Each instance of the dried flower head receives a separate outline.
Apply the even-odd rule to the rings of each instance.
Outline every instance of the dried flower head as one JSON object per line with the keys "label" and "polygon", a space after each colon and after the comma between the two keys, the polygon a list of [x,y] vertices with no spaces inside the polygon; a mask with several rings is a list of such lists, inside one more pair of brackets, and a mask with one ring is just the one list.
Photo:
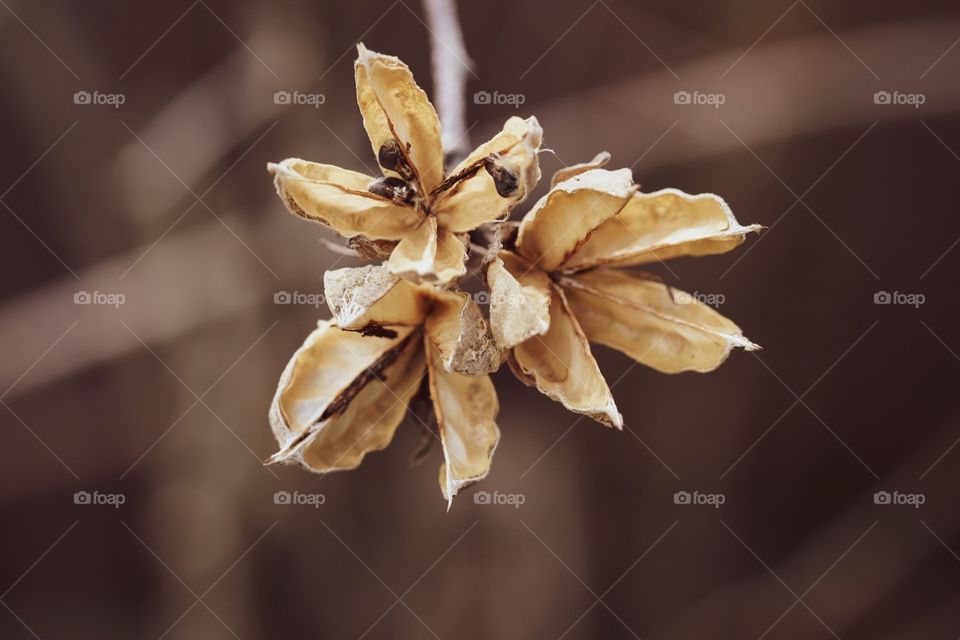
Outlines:
{"label": "dried flower head", "polygon": [[507,217],[514,206],[524,199],[541,177],[537,156],[543,133],[536,118],[511,117],[499,133],[445,174],[439,117],[424,91],[417,85],[409,68],[399,58],[372,52],[359,43],[355,71],[357,98],[365,127],[383,176],[378,178],[330,165],[292,158],[267,166],[274,175],[278,194],[292,213],[327,225],[346,238],[366,257],[388,257],[389,272],[412,281],[445,286],[466,273],[465,234],[484,224]]}
{"label": "dried flower head", "polygon": [[444,457],[438,481],[448,505],[462,487],[486,477],[501,433],[495,421],[499,405],[490,375],[506,360],[518,377],[568,408],[620,429],[624,422],[590,349],[590,341],[610,346],[661,372],[709,371],[720,365],[734,346],[756,349],[735,324],[691,296],[676,291],[649,274],[614,269],[678,257],[717,254],[735,248],[755,226],[740,226],[722,198],[709,194],[693,196],[673,189],[641,194],[628,169],[606,171],[609,153],[556,172],[549,191],[520,222],[492,225],[495,232],[481,266],[490,295],[489,323],[473,298],[454,286],[467,271],[467,233],[491,222],[502,222],[541,178],[537,156],[543,135],[536,118],[510,118],[498,134],[445,173],[438,115],[406,65],[396,58],[368,51],[361,43],[355,67],[358,104],[382,175],[378,177],[294,158],[270,166],[278,193],[290,212],[333,228],[367,259],[387,260],[381,265],[333,270],[324,275],[325,296],[334,318],[319,323],[284,369],[268,417],[280,449],[269,462],[296,464],[318,473],[357,468],[367,453],[386,448],[405,415],[412,413],[441,444]]}
{"label": "dried flower head", "polygon": [[601,168],[610,157],[602,153],[589,163],[567,168],[556,178],[550,192],[537,202],[521,221],[511,250],[503,249],[488,267],[487,278],[491,293],[491,328],[500,349],[509,351],[508,361],[518,377],[574,412],[585,414],[607,425],[622,428],[623,420],[590,349],[589,342],[605,344],[660,372],[711,371],[724,361],[733,347],[758,348],[744,337],[738,326],[689,294],[675,291],[650,274],[623,271],[611,268],[648,264],[675,257],[719,254],[737,247],[756,226],[740,226],[724,200],[712,194],[690,195],[672,188],[644,194],[634,185],[630,169],[611,171]]}
{"label": "dried flower head", "polygon": [[387,447],[426,375],[426,387],[436,421],[445,461],[440,470],[440,487],[449,504],[461,487],[486,477],[500,433],[495,421],[499,403],[489,374],[500,366],[501,358],[487,324],[473,299],[465,293],[416,285],[392,275],[384,265],[341,269],[325,273],[325,294],[334,319],[321,322],[286,366],[271,407],[270,421],[280,448],[270,462],[297,463],[312,471],[324,473],[356,468],[367,453]]}

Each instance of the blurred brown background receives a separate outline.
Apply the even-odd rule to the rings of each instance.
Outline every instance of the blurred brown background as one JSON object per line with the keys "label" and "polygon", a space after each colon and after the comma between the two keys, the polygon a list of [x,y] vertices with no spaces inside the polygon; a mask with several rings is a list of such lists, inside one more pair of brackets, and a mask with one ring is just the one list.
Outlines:
{"label": "blurred brown background", "polygon": [[[437,485],[438,450],[421,467],[407,467],[419,430],[405,422],[389,450],[369,456],[358,471],[319,478],[296,469],[261,466],[274,447],[265,416],[281,368],[326,308],[273,302],[277,292],[319,293],[324,269],[357,263],[325,248],[329,233],[284,213],[264,163],[294,155],[359,170],[375,166],[355,103],[352,74],[355,41],[404,58],[430,92],[429,34],[417,2],[180,1],[144,3],[1,0],[0,5],[0,225],[3,237],[0,382],[5,460],[0,473],[0,637],[5,638],[720,638],[956,638],[960,633],[960,512],[957,508],[960,347],[958,178],[960,174],[960,15],[954,2],[628,2],[459,2],[466,43],[474,62],[468,111],[472,143],[487,139],[509,115],[537,115],[545,130],[544,174],[607,149],[648,191],[667,186],[723,194],[741,221],[770,227],[731,255],[671,262],[660,274],[678,288],[709,295],[764,349],[756,356],[738,351],[714,374],[666,376],[636,366],[620,353],[594,348],[629,427],[622,434],[580,419],[516,381],[506,369],[497,374],[502,439],[490,478],[459,496],[448,514]],[[721,507],[674,503],[677,491],[723,494]],[[475,504],[477,490],[521,495],[523,506]],[[324,495],[321,506],[274,504],[277,491]],[[478,91],[523,95],[523,105],[474,103]],[[323,104],[276,104],[277,91],[323,96]],[[874,504],[877,491],[923,505]],[[921,294],[917,297],[875,305],[877,293]]]}

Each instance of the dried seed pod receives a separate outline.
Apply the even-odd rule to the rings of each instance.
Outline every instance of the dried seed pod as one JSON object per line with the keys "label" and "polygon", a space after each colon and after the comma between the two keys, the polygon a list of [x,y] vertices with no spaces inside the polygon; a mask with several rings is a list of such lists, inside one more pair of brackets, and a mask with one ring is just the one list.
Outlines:
{"label": "dried seed pod", "polygon": [[329,271],[324,274],[324,292],[327,304],[341,329],[368,331],[370,326],[417,326],[423,322],[431,303],[429,295],[414,285],[393,275],[383,265],[369,265],[361,267],[350,267]]}
{"label": "dried seed pod", "polygon": [[455,234],[439,226],[436,217],[432,216],[426,218],[417,230],[403,239],[392,253],[388,262],[388,269],[396,275],[415,283],[431,284],[443,287],[466,274],[466,248],[462,240]]}
{"label": "dried seed pod", "polygon": [[589,238],[591,234],[600,224],[617,215],[630,199],[636,190],[630,169],[611,170],[592,169],[559,184],[536,203],[523,219],[518,233],[516,245],[518,252],[534,265],[546,271],[554,271]]}
{"label": "dried seed pod", "polygon": [[[431,208],[443,227],[455,232],[465,232],[475,229],[485,223],[506,218],[512,209],[532,191],[540,177],[538,153],[542,140],[542,130],[535,117],[524,119],[513,117],[508,119],[500,133],[479,147],[450,172],[451,180],[435,193]],[[479,171],[491,154],[498,158],[498,164],[508,168],[517,179],[515,188],[508,197],[499,193],[493,177],[488,171]]]}
{"label": "dried seed pod", "polygon": [[680,256],[702,256],[726,252],[741,244],[747,234],[762,229],[760,225],[741,226],[725,201],[718,196],[711,194],[691,195],[675,189],[665,189],[651,193],[635,193],[618,215],[600,224],[562,265],[563,270],[583,270],[601,265],[624,266],[652,263]]}
{"label": "dried seed pod", "polygon": [[375,240],[399,240],[420,224],[423,216],[414,209],[377,196],[369,192],[370,177],[329,166],[292,158],[277,164],[271,164],[267,167],[274,175],[277,192],[289,210],[296,215],[325,224],[347,238],[362,236]]}
{"label": "dried seed pod", "polygon": [[471,375],[482,375],[496,371],[501,363],[501,355],[490,332],[489,327],[476,302],[464,292],[434,292],[434,303],[426,322],[426,339],[435,346],[445,370]]}
{"label": "dried seed pod", "polygon": [[493,335],[499,348],[506,350],[548,330],[550,321],[551,290],[549,278],[544,272],[532,268],[521,257],[502,250],[487,269],[487,280],[490,291],[490,323]]}
{"label": "dried seed pod", "polygon": [[297,463],[318,472],[355,468],[369,451],[381,449],[389,443],[406,410],[407,402],[417,388],[425,366],[414,327],[398,328],[393,338],[368,337],[341,329],[330,321],[322,321],[292,357],[281,377],[270,411],[270,421],[280,449],[269,462]]}
{"label": "dried seed pod", "polygon": [[617,408],[608,386],[590,350],[588,341],[572,313],[561,289],[551,285],[550,322],[547,332],[532,337],[514,348],[513,353],[517,364],[524,374],[533,380],[540,391],[563,405],[569,410],[586,415],[606,425],[622,429],[623,419]]}
{"label": "dried seed pod", "polygon": [[643,364],[665,373],[688,371],[707,372],[715,369],[724,362],[734,346],[756,351],[757,346],[745,338],[738,326],[692,296],[680,296],[680,302],[674,302],[668,286],[640,274],[602,268],[562,278],[561,283],[577,320],[589,340],[617,349]]}
{"label": "dried seed pod", "polygon": [[440,469],[439,480],[441,489],[450,507],[453,498],[463,487],[487,477],[500,434],[495,419],[500,407],[491,378],[486,375],[473,376],[447,371],[443,365],[443,356],[428,338],[425,342],[430,392],[439,429],[445,460]]}
{"label": "dried seed pod", "polygon": [[373,150],[385,172],[390,172],[408,181],[417,183],[419,193],[427,194],[441,182],[443,177],[443,159],[439,119],[425,92],[417,85],[409,68],[398,58],[370,51],[361,42],[358,46],[358,57],[355,63],[355,75],[358,103]]}

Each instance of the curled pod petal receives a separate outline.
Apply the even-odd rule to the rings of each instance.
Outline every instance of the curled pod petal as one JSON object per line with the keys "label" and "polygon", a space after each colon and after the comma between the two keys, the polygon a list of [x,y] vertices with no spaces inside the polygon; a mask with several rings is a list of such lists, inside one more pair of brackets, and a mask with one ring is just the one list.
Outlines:
{"label": "curled pod petal", "polygon": [[587,240],[597,227],[616,215],[628,202],[636,189],[629,169],[610,171],[603,169],[591,169],[560,183],[536,203],[532,209],[524,216],[519,229],[516,243],[517,251],[533,265],[547,272],[557,269]]}
{"label": "curled pod petal", "polygon": [[274,174],[277,193],[290,212],[301,217],[329,226],[342,236],[349,238],[360,236],[374,240],[399,240],[413,231],[422,222],[423,216],[414,209],[368,191],[368,187],[374,182],[373,178],[327,165],[321,165],[292,157],[277,164],[268,164],[268,170]]}
{"label": "curled pod petal", "polygon": [[615,348],[641,363],[665,373],[688,371],[709,372],[721,365],[735,346],[755,351],[758,347],[744,337],[738,326],[689,294],[669,289],[666,285],[638,274],[606,269],[598,269],[561,279],[563,288],[577,319],[589,340]]}
{"label": "curled pod petal", "polygon": [[572,313],[561,289],[554,286],[551,298],[549,329],[545,334],[534,336],[514,348],[513,353],[516,364],[523,373],[523,378],[531,379],[542,393],[564,405],[569,410],[586,415],[606,425],[622,429],[623,419],[617,408],[608,386],[590,350],[588,341]]}
{"label": "curled pod petal", "polygon": [[367,452],[381,449],[389,443],[406,410],[407,403],[418,387],[423,371],[423,360],[414,328],[399,328],[391,338],[369,337],[340,329],[331,321],[323,321],[295,353],[282,374],[269,414],[271,425],[280,449],[268,462],[297,463],[311,470],[321,472],[355,468]]}
{"label": "curled pod petal", "polygon": [[723,253],[740,245],[747,234],[762,229],[759,225],[742,226],[738,222],[726,202],[718,196],[711,194],[691,195],[675,189],[666,189],[651,193],[636,193],[619,214],[611,218],[593,232],[590,236],[562,266],[563,270],[575,271],[603,265],[624,266],[652,263],[682,256],[699,256]]}

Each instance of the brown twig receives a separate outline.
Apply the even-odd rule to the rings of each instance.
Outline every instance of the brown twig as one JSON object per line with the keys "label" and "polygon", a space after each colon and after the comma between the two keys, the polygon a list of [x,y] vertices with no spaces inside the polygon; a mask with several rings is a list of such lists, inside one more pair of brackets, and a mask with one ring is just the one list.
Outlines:
{"label": "brown twig", "polygon": [[422,0],[431,36],[431,56],[434,84],[434,96],[442,126],[441,136],[449,165],[454,165],[467,155],[470,149],[466,121],[466,80],[472,64],[466,50],[457,10],[454,0]]}

